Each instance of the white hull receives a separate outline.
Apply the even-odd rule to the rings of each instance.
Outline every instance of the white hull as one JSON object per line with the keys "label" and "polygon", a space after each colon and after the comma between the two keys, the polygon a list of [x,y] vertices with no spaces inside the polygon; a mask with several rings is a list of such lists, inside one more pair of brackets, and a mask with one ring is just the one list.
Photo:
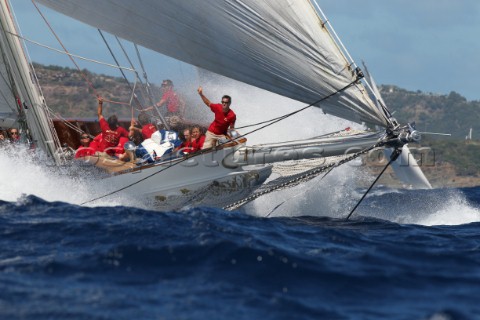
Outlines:
{"label": "white hull", "polygon": [[133,163],[127,163],[106,158],[89,157],[87,161],[109,172],[113,175],[103,180],[108,189],[107,196],[113,193],[121,193],[151,202],[155,207],[166,210],[200,205],[222,207],[251,195],[272,173],[272,163],[304,159],[320,159],[326,157],[347,155],[372,146],[377,143],[380,136],[376,134],[368,134],[348,138],[353,140],[353,145],[343,137],[305,140],[280,144],[275,144],[247,147],[243,144],[207,152],[188,158],[177,158],[148,165],[137,166]]}
{"label": "white hull", "polygon": [[203,205],[220,207],[246,196],[265,181],[271,175],[271,166],[265,165],[248,166],[233,168],[229,168],[223,165],[223,161],[226,156],[234,151],[233,147],[199,155],[185,160],[181,158],[136,168],[121,172],[105,179],[105,184],[114,187],[113,191],[124,189],[120,192],[138,198],[142,198],[149,202],[153,201],[155,206],[161,209],[177,209],[191,205]]}

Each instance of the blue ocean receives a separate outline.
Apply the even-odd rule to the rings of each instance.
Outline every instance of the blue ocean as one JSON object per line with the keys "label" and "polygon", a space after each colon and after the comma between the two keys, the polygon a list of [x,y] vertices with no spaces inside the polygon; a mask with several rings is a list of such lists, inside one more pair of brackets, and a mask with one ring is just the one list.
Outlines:
{"label": "blue ocean", "polygon": [[341,216],[325,216],[321,207],[283,215],[268,211],[251,214],[252,206],[233,212],[204,207],[191,208],[176,212],[162,212],[123,205],[86,207],[59,201],[48,201],[36,196],[26,194],[13,201],[0,201],[1,246],[0,259],[0,319],[433,319],[480,319],[480,269],[480,188],[423,190],[390,190],[379,186],[362,204],[348,222]]}

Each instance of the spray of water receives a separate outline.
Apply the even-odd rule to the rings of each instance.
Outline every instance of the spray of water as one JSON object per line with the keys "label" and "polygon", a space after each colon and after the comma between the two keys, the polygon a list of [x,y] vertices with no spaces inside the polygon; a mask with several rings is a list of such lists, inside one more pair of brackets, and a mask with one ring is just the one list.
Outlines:
{"label": "spray of water", "polygon": [[450,198],[444,199],[443,203],[435,210],[421,217],[417,221],[413,221],[413,223],[430,226],[435,225],[457,225],[480,221],[480,209],[473,206],[468,202],[462,194],[459,194]]}
{"label": "spray of water", "polygon": [[474,203],[470,202],[467,198],[467,194],[468,190],[456,189],[411,190],[400,190],[383,189],[379,190],[375,190],[371,195],[358,210],[358,215],[373,217],[398,223],[407,224],[414,224],[430,226],[435,225],[457,225],[480,221],[480,208]]}
{"label": "spray of water", "polygon": [[[111,190],[113,186],[108,186],[104,184],[103,180],[97,178],[98,172],[91,170],[80,164],[64,167],[57,167],[39,159],[37,156],[33,156],[31,151],[17,147],[13,148],[12,147],[2,148],[0,155],[0,179],[3,183],[0,189],[0,199],[4,201],[16,201],[22,198],[26,195],[34,195],[48,201],[58,201],[67,202],[73,204],[79,204],[106,193],[107,190]],[[118,205],[141,206],[140,202],[123,195],[121,196],[114,196],[96,202],[91,204],[93,206],[107,206]]]}

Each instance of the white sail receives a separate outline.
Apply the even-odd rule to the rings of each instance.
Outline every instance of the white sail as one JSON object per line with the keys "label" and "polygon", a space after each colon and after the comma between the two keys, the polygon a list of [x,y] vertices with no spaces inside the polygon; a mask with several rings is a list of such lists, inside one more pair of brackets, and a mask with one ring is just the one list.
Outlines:
{"label": "white sail", "polygon": [[7,71],[8,65],[5,60],[3,54],[0,57],[0,128],[9,128],[14,126],[18,118],[17,111],[16,103],[9,80],[9,76]]}
{"label": "white sail", "polygon": [[[0,4],[0,23],[1,27],[0,36],[0,45],[1,63],[0,70],[2,78],[0,82],[1,97],[0,110],[0,125],[4,127],[19,126],[19,122],[26,123],[35,146],[46,152],[56,163],[62,162],[55,153],[59,145],[58,138],[53,128],[53,124],[47,112],[44,100],[32,78],[27,60],[19,39],[12,35],[17,33],[8,2],[2,1]],[[17,110],[17,100],[20,105]]]}
{"label": "white sail", "polygon": [[[234,79],[310,104],[319,100],[355,82],[356,76],[349,63],[333,39],[310,2],[306,0],[175,0],[144,0],[140,1],[122,0],[37,0],[43,4],[64,14],[143,46],[185,62]],[[319,104],[324,111],[342,118],[358,122],[363,121],[386,127],[387,121],[383,113],[375,107],[362,85],[358,83],[339,94]]]}

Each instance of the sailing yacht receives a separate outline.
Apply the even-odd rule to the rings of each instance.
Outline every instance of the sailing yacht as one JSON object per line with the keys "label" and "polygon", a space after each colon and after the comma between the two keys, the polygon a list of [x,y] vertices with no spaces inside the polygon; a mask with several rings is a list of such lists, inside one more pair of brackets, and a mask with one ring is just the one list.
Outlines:
{"label": "sailing yacht", "polygon": [[[393,117],[377,91],[372,80],[365,79],[363,72],[351,58],[316,1],[302,0],[179,0],[144,0],[140,2],[127,0],[35,0],[40,4],[115,36],[211,72],[302,102],[305,106],[281,117],[269,120],[254,130],[282,121],[288,122],[289,117],[309,108],[321,108],[323,112],[351,121],[367,124],[376,131],[356,132],[338,132],[308,139],[250,146],[245,144],[248,131],[215,148],[192,155],[164,157],[152,164],[121,164],[117,160],[91,157],[88,161],[110,172],[105,182],[113,188],[99,198],[122,192],[151,199],[161,209],[179,208],[189,205],[209,205],[235,209],[267,193],[297,185],[377,148],[384,147],[390,150],[392,162],[400,156],[406,160],[411,166],[397,166],[407,184],[427,188],[431,187],[421,170],[413,164],[407,145],[421,138],[412,124],[401,125]],[[54,126],[31,65],[26,57],[8,0],[1,0],[1,14],[2,88],[3,101],[0,106],[0,126],[5,127],[21,124],[33,139],[33,143],[59,165],[68,161],[60,138]],[[273,172],[281,173],[279,178],[267,181]],[[288,163],[289,170],[285,170],[284,163]]]}

